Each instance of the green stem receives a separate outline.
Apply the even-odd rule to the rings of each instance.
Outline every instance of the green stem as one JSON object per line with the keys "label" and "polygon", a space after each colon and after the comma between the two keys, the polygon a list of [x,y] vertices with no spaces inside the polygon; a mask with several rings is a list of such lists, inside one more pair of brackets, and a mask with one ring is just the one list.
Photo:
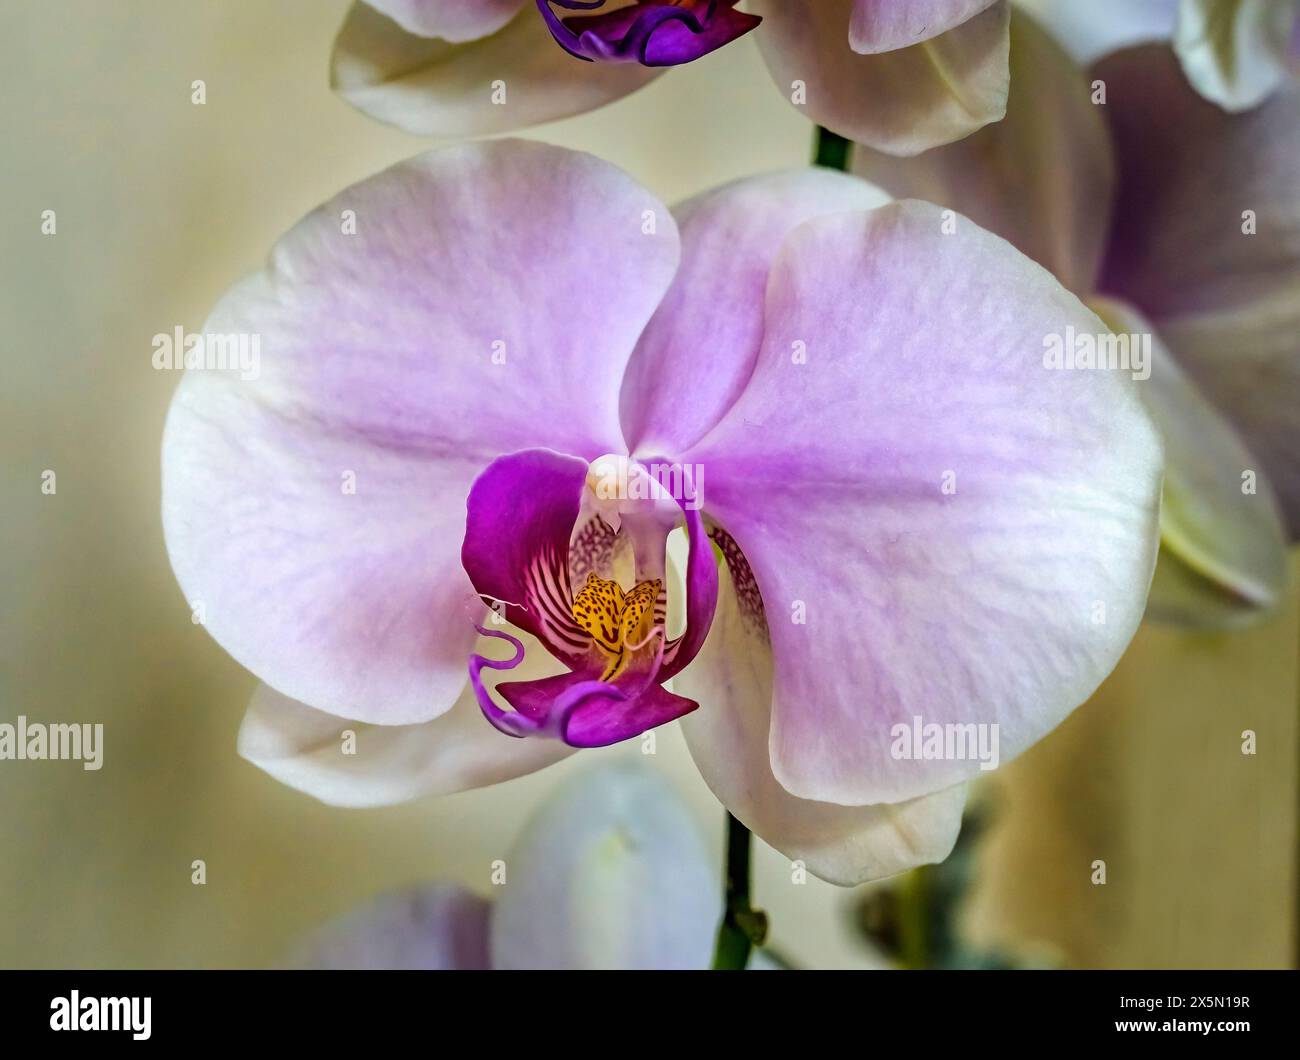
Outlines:
{"label": "green stem", "polygon": [[929,961],[928,928],[929,866],[921,866],[905,874],[899,889],[899,960],[904,968],[914,970],[927,968]]}
{"label": "green stem", "polygon": [[728,813],[725,901],[724,915],[718,933],[713,964],[714,970],[743,970],[746,966],[753,946],[762,944],[767,932],[767,919],[764,913],[753,908],[750,902],[751,835],[749,829]]}
{"label": "green stem", "polygon": [[831,169],[844,171],[848,169],[850,142],[844,138],[822,127],[817,126],[814,159],[816,165]]}

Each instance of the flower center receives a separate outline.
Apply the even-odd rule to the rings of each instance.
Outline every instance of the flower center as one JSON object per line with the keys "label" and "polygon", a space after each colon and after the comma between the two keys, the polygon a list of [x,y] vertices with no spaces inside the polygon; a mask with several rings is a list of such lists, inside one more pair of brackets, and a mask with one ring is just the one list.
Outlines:
{"label": "flower center", "polygon": [[590,637],[607,662],[601,681],[611,681],[625,670],[632,655],[645,644],[652,634],[655,604],[662,588],[660,579],[643,580],[627,593],[616,581],[603,579],[593,572],[588,574],[586,584],[575,594],[572,611],[575,621]]}

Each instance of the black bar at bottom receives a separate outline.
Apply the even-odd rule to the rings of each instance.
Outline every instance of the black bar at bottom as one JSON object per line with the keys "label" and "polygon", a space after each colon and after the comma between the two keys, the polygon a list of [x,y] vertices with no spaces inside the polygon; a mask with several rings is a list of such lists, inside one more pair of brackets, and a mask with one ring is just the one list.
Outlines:
{"label": "black bar at bottom", "polygon": [[[391,1035],[417,1033],[431,1044],[496,1047],[518,1036],[523,1042],[600,1041],[599,1035],[668,1035],[663,1043],[717,1033],[730,1053],[752,1034],[769,1050],[772,1035],[792,1034],[791,1041],[852,1041],[866,1050],[912,1039],[929,1047],[946,1043],[1080,1042],[1124,1038],[1226,1043],[1226,1038],[1245,1038],[1256,1044],[1293,1038],[1300,973],[1252,971],[771,972],[724,976],[702,973],[506,973],[223,971],[0,971],[0,1027],[8,1056],[14,1043],[48,1046],[63,1038],[94,1048],[112,1038],[128,1043],[231,1045],[379,1043]],[[88,1029],[116,1022],[120,1029]]]}

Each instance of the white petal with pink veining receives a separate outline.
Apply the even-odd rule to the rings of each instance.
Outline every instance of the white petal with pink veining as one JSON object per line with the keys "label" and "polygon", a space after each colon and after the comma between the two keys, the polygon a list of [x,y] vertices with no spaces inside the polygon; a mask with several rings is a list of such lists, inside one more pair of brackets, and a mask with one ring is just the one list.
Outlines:
{"label": "white petal with pink veining", "polygon": [[[267,269],[234,289],[214,311],[206,331],[260,336],[260,376],[253,381],[217,371],[187,372],[170,409],[163,445],[163,520],[172,565],[192,607],[202,603],[207,629],[233,656],[279,692],[319,709],[385,725],[421,722],[449,711],[464,686],[473,592],[459,561],[467,492],[474,477],[497,455],[536,445],[590,458],[622,446],[616,396],[633,344],[671,279],[679,251],[676,230],[666,208],[619,170],[588,155],[521,141],[501,141],[428,153],[352,187],[302,221],[280,242]],[[642,232],[644,212],[657,215],[656,235]]]}
{"label": "white petal with pink veining", "polygon": [[901,801],[957,784],[981,772],[975,759],[896,758],[892,733],[897,724],[996,724],[1002,762],[1040,738],[1089,695],[1114,666],[1141,618],[1157,547],[1161,452],[1157,434],[1128,380],[1113,372],[1055,371],[1044,366],[1048,337],[1066,330],[1099,333],[1105,326],[1043,268],[961,216],[949,235],[939,208],[912,201],[805,223],[790,235],[769,279],[764,345],[750,385],[722,423],[684,458],[708,468],[707,510],[734,536],[752,566],[767,609],[775,662],[771,747],[774,776],[801,798],[854,805]]}

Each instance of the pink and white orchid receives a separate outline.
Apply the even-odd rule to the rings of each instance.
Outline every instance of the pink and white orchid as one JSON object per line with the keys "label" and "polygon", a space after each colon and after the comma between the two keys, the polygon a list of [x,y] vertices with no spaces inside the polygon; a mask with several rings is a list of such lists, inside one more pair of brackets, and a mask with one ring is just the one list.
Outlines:
{"label": "pink and white orchid", "polygon": [[499,133],[587,111],[642,87],[666,67],[692,61],[753,31],[779,90],[815,122],[843,136],[903,155],[955,140],[1003,116],[1006,101],[1008,0],[750,0],[744,12],[732,0],[545,0],[357,0],[340,31],[333,59],[333,86],[359,110],[420,135],[455,136]]}
{"label": "pink and white orchid", "polygon": [[382,896],[316,931],[298,947],[292,965],[324,969],[499,970],[528,969],[708,969],[722,912],[718,873],[692,816],[670,784],[651,769],[634,761],[602,765],[570,779],[539,808],[501,862],[491,901],[447,881]]}
{"label": "pink and white orchid", "polygon": [[[853,169],[898,195],[915,195],[962,211],[1044,264],[1122,335],[1152,336],[1150,378],[1134,384],[1164,434],[1167,465],[1162,516],[1163,551],[1150,600],[1153,617],[1202,626],[1234,627],[1268,612],[1286,591],[1288,543],[1300,540],[1300,137],[1300,84],[1286,85],[1259,107],[1233,115],[1202,99],[1183,76],[1173,51],[1162,45],[1139,46],[1112,54],[1085,75],[1045,32],[1019,11],[1011,27],[1013,84],[1006,120],[964,141],[907,161],[859,149]],[[1100,83],[1105,105],[1093,100]]]}
{"label": "pink and white orchid", "polygon": [[[1042,267],[973,223],[825,169],[746,178],[669,210],[623,172],[586,154],[509,139],[432,151],[351,187],[304,219],[279,242],[266,269],[231,290],[204,330],[260,336],[261,377],[188,372],[172,403],[163,444],[163,523],[176,577],[215,639],[262,680],[240,735],[240,752],[278,778],[335,805],[372,805],[489,784],[536,770],[582,747],[617,742],[678,718],[706,782],[733,814],[772,845],[828,880],[849,884],[945,857],[958,829],[966,784],[990,763],[898,742],[918,724],[952,736],[991,726],[1005,761],[1038,740],[1088,696],[1111,670],[1139,623],[1156,554],[1162,461],[1158,436],[1133,389],[1114,374],[1045,371],[1043,336],[1104,325]],[[682,578],[664,556],[674,526],[688,537]]]}

